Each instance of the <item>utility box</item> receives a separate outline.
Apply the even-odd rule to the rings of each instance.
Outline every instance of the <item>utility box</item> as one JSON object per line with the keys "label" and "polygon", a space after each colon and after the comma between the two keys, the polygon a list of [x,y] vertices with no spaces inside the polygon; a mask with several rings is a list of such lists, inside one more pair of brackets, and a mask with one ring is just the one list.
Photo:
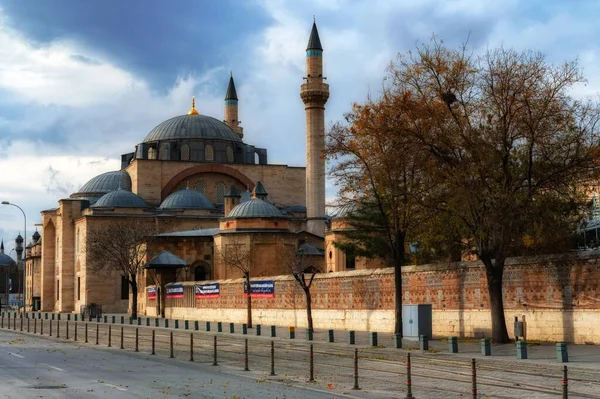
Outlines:
{"label": "utility box", "polygon": [[402,314],[403,338],[411,340],[419,340],[420,335],[427,336],[430,340],[432,337],[432,308],[431,304],[419,304],[415,305],[403,305]]}

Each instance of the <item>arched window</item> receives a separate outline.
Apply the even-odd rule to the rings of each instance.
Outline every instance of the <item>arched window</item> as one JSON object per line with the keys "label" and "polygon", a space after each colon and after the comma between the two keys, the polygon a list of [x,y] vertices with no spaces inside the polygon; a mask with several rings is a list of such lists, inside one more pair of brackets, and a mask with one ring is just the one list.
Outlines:
{"label": "arched window", "polygon": [[149,148],[148,151],[148,159],[155,160],[156,158],[156,149],[154,148]]}
{"label": "arched window", "polygon": [[202,181],[195,184],[195,190],[201,193],[201,194],[205,194],[205,185]]}
{"label": "arched window", "polygon": [[216,199],[216,203],[218,204],[222,204],[224,203],[225,185],[224,183],[220,182],[216,184],[216,192],[217,194]]}
{"label": "arched window", "polygon": [[210,145],[206,145],[205,148],[205,160],[208,161],[214,161],[214,150],[212,146]]}
{"label": "arched window", "polygon": [[199,281],[210,280],[211,278],[211,271],[209,265],[200,264],[195,267],[194,272],[194,279],[195,281]]}
{"label": "arched window", "polygon": [[168,143],[164,143],[160,145],[159,158],[161,160],[168,160],[169,158],[169,149],[170,151],[169,145]]}
{"label": "arched window", "polygon": [[186,161],[188,161],[190,158],[190,148],[188,144],[184,144],[181,146],[180,153],[180,159]]}
{"label": "arched window", "polygon": [[260,159],[258,154],[256,152],[254,155],[254,163],[256,164],[260,164]]}
{"label": "arched window", "polygon": [[233,148],[230,146],[228,146],[226,151],[227,153],[227,161],[231,163],[235,162],[234,161],[234,157]]}

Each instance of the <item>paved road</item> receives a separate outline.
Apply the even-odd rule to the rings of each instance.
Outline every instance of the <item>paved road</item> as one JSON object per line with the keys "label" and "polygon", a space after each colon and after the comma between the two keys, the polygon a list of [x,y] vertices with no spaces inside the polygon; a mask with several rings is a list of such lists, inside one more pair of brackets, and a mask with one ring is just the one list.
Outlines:
{"label": "paved road", "polygon": [[139,398],[176,397],[205,398],[337,398],[342,396],[305,387],[295,387],[293,383],[284,384],[271,382],[251,374],[246,377],[230,374],[222,368],[200,363],[188,363],[157,356],[128,353],[63,342],[6,331],[0,331],[0,398]]}

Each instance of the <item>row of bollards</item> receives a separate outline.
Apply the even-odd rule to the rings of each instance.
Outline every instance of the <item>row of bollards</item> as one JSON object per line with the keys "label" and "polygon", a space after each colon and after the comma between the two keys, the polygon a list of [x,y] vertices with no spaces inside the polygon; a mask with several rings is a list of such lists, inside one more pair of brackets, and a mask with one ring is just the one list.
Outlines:
{"label": "row of bollards", "polygon": [[[406,373],[407,399],[413,399],[412,386],[412,373],[411,356],[409,352],[406,357]],[[359,390],[359,369],[358,365],[359,359],[358,349],[354,348],[353,361],[353,378],[354,382],[352,390]],[[475,359],[471,359],[471,367],[472,381],[471,394],[473,399],[478,398],[477,381],[477,367]],[[314,349],[312,344],[308,347],[309,373],[309,382],[315,382]],[[564,365],[562,381],[562,399],[568,399],[568,368]],[[275,376],[275,342],[270,340],[270,375]],[[244,371],[249,371],[249,349],[248,338],[244,338]],[[526,341],[518,341],[517,345],[519,358],[526,359]],[[189,361],[194,362],[194,334],[190,332],[189,349]],[[566,344],[560,342],[557,346],[557,354],[563,357],[565,362],[569,360],[566,354]],[[458,352],[458,341],[456,337],[451,337],[448,341],[450,352],[454,353]],[[37,320],[40,321],[39,334],[44,336],[44,319],[34,319],[33,333],[37,335]],[[218,348],[216,335],[213,335],[213,366],[217,366],[217,352]],[[170,331],[169,340],[170,358],[174,358],[174,338],[173,331]],[[489,338],[481,341],[482,354],[489,356]],[[135,352],[139,352],[139,328],[135,327]],[[120,328],[120,349],[124,349],[124,326]],[[152,341],[151,354],[155,356],[155,330],[152,330]],[[74,322],[73,340],[78,341],[78,323]],[[107,346],[111,348],[112,327],[109,323],[108,330],[108,339]],[[48,328],[49,336],[53,336],[53,318],[48,320]],[[84,323],[85,343],[88,343],[88,323]],[[420,347],[428,347],[428,340],[424,336],[420,341]],[[56,337],[60,338],[60,318],[56,323]],[[69,338],[69,321],[66,321],[65,333],[67,341]],[[99,345],[99,327],[97,323],[95,344]],[[30,332],[30,322],[27,318],[27,332]],[[374,336],[371,343],[376,347],[376,336]],[[16,318],[12,324],[12,329],[16,330]],[[7,328],[11,328],[9,316]],[[3,316],[0,326],[4,325]],[[21,331],[23,325],[21,320]]]}

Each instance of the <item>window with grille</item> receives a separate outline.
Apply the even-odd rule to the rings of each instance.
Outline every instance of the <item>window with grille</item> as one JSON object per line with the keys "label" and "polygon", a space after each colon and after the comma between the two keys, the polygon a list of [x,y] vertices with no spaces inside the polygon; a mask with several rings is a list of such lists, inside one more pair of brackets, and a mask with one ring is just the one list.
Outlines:
{"label": "window with grille", "polygon": [[216,189],[217,194],[216,203],[218,204],[222,204],[224,203],[225,185],[224,183],[220,182],[218,184],[217,182]]}
{"label": "window with grille", "polygon": [[233,163],[234,161],[234,155],[233,148],[230,146],[228,146],[226,152],[227,150],[227,158],[228,162]]}
{"label": "window with grille", "polygon": [[148,151],[148,159],[154,160],[155,158],[156,160],[156,149],[154,148],[149,148]]}
{"label": "window with grille", "polygon": [[214,161],[214,150],[212,146],[210,145],[206,145],[205,150],[205,160],[208,161]]}
{"label": "window with grille", "polygon": [[180,153],[180,159],[186,161],[190,160],[190,148],[188,144],[184,144],[181,146]]}
{"label": "window with grille", "polygon": [[205,184],[202,182],[197,182],[195,186],[195,190],[201,193],[201,194],[205,194]]}
{"label": "window with grille", "polygon": [[159,159],[162,160],[168,160],[169,158],[169,144],[167,143],[163,143],[162,145],[161,143],[159,154]]}

